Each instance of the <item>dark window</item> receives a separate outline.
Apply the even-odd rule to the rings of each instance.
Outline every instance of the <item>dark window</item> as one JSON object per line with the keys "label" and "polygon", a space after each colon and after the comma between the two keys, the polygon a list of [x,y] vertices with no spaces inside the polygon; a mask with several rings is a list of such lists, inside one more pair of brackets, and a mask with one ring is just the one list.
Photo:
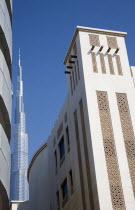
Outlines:
{"label": "dark window", "polygon": [[71,187],[73,187],[73,181],[72,170],[69,171],[70,181]]}
{"label": "dark window", "polygon": [[60,159],[65,155],[65,151],[64,140],[64,136],[62,136],[62,137],[59,144],[60,154]]}
{"label": "dark window", "polygon": [[54,154],[55,156],[55,160],[56,170],[57,168],[57,152],[56,150]]}
{"label": "dark window", "polygon": [[66,178],[62,184],[61,189],[62,187],[62,191],[63,199],[68,195],[68,191],[67,178]]}
{"label": "dark window", "polygon": [[66,136],[68,145],[70,145],[69,134],[69,130],[67,125],[66,132]]}
{"label": "dark window", "polygon": [[58,190],[56,194],[57,200],[57,209],[59,210],[60,208],[59,193],[59,192]]}

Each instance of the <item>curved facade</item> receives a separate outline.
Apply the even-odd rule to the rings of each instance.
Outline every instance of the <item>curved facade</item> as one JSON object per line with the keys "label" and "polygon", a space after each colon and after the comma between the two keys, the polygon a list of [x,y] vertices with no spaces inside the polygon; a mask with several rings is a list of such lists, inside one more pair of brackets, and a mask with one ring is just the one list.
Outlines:
{"label": "curved facade", "polygon": [[0,164],[0,209],[5,210],[9,209],[9,203],[10,181],[10,145],[9,147],[11,132],[11,113],[12,93],[12,88],[11,77],[12,73],[11,69],[12,57],[12,22],[11,24],[12,16],[12,2],[10,1],[4,0],[0,0]]}

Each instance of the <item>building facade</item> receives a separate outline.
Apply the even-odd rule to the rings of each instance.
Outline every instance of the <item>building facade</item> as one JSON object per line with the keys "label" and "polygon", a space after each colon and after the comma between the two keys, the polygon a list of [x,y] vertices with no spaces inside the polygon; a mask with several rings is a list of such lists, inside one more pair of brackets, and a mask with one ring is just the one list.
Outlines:
{"label": "building facade", "polygon": [[126,49],[125,40],[126,32],[111,31],[84,27],[77,27],[65,58],[64,63],[67,69],[66,71],[68,84],[68,95],[52,130],[47,142],[40,147],[33,157],[28,169],[28,176],[30,187],[30,201],[24,205],[20,205],[19,210],[27,209],[30,210],[57,210],[61,209],[68,210],[135,210],[135,113],[134,109],[135,105],[135,93],[134,72],[135,68],[129,66],[128,55]]}
{"label": "building facade", "polygon": [[8,210],[9,208],[10,180],[10,148],[11,124],[11,113],[12,93],[12,82],[11,84],[12,72],[11,66],[12,60],[12,1],[10,0],[0,0],[0,209],[4,210]]}

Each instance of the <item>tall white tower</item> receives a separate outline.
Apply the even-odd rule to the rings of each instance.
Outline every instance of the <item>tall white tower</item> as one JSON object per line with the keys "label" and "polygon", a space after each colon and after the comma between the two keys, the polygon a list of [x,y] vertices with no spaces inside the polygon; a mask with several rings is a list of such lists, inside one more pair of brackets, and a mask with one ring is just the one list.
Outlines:
{"label": "tall white tower", "polygon": [[22,73],[22,69],[20,61],[20,50],[19,52],[19,60],[18,67],[19,65],[18,72],[17,85],[16,102],[15,119],[14,138],[14,146],[12,162],[12,175],[13,181],[12,188],[13,186],[12,200],[19,201],[24,202],[22,201],[27,201],[29,198],[29,191],[27,178],[28,160],[28,135],[26,134],[25,121],[24,105],[23,100],[23,88]]}

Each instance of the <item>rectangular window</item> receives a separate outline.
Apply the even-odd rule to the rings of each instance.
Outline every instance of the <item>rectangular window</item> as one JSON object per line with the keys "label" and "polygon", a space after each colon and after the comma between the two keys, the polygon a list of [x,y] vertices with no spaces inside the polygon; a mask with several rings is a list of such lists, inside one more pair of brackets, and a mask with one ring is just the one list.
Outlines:
{"label": "rectangular window", "polygon": [[71,188],[71,195],[73,192],[73,179],[72,170],[70,170],[69,173],[70,182]]}
{"label": "rectangular window", "polygon": [[57,151],[55,151],[54,154],[55,158],[55,162],[56,170],[57,172]]}
{"label": "rectangular window", "polygon": [[60,208],[60,203],[59,196],[59,192],[58,190],[56,194],[57,200],[57,209],[59,210]]}
{"label": "rectangular window", "polygon": [[65,153],[65,149],[64,140],[64,136],[62,136],[62,137],[59,144],[60,155],[60,159],[62,159],[64,157]]}
{"label": "rectangular window", "polygon": [[61,186],[63,199],[63,201],[68,194],[68,191],[67,178],[66,178],[62,184]]}
{"label": "rectangular window", "polygon": [[70,145],[69,132],[68,125],[66,129],[66,135],[68,147]]}

